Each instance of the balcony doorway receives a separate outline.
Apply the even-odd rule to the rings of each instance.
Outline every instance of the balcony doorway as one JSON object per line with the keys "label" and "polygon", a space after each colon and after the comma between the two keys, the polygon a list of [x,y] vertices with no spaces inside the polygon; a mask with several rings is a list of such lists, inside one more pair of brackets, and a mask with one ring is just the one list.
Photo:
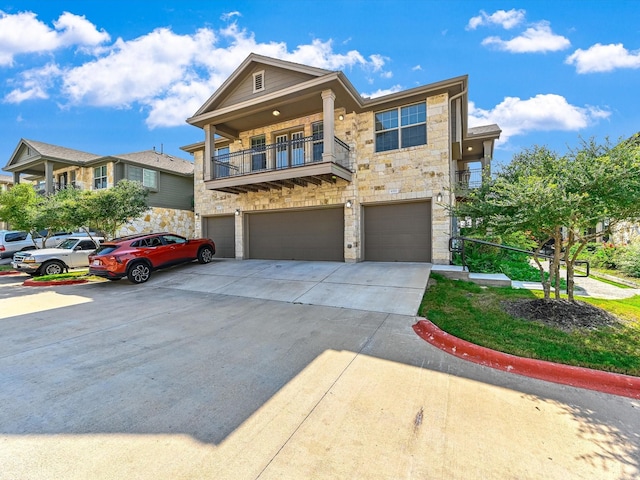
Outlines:
{"label": "balcony doorway", "polygon": [[275,137],[276,149],[276,168],[279,169],[302,165],[304,164],[304,133],[301,131],[278,135]]}

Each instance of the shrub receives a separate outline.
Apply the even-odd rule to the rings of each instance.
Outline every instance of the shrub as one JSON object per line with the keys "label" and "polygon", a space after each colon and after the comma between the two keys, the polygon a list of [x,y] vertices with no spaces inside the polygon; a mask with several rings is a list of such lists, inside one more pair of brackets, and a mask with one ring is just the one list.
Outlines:
{"label": "shrub", "polygon": [[640,277],[640,242],[636,242],[629,245],[620,252],[618,256],[618,268],[624,273],[633,277]]}
{"label": "shrub", "polygon": [[[611,243],[588,243],[579,255],[578,259],[588,261],[591,267],[610,269],[617,269],[617,260],[620,248]],[[571,255],[575,252],[578,246],[574,246],[571,251]]]}

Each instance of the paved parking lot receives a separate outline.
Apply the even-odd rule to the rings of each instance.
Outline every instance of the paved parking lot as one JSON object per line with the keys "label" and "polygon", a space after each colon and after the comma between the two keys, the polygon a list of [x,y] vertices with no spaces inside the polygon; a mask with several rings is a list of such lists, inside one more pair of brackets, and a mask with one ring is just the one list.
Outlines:
{"label": "paved parking lot", "polygon": [[[150,479],[419,478],[569,478],[628,479],[640,476],[640,403],[636,400],[537,381],[464,362],[430,346],[413,333],[414,314],[362,309],[373,300],[357,300],[347,309],[343,299],[368,294],[357,286],[390,291],[389,304],[403,287],[411,298],[425,269],[389,264],[375,274],[376,264],[349,265],[300,262],[227,262],[188,265],[156,273],[148,283],[136,286],[124,281],[66,287],[23,288],[14,276],[0,278],[0,479],[146,478]],[[407,285],[396,284],[404,275]]]}

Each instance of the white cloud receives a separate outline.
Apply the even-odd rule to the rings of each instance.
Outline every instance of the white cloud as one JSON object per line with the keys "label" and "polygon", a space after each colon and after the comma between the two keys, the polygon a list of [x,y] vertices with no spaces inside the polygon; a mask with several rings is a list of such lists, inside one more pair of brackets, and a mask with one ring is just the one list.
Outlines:
{"label": "white cloud", "polygon": [[520,35],[510,40],[503,40],[499,37],[495,36],[487,37],[482,41],[482,45],[487,46],[494,46],[499,49],[513,53],[527,53],[557,51],[565,49],[570,46],[570,41],[564,37],[553,33],[548,23],[543,21],[527,29]]}
{"label": "white cloud", "polygon": [[604,45],[597,43],[586,50],[578,49],[571,55],[567,57],[565,63],[571,65],[575,65],[577,73],[608,72],[620,68],[630,68],[635,69],[640,68],[640,50],[632,52],[628,51],[622,44],[614,44]]}
{"label": "white cloud", "polygon": [[178,35],[165,28],[159,28],[148,34],[131,41],[117,40],[108,55],[98,59],[70,69],[65,72],[63,82],[63,90],[72,102],[100,106],[128,107],[134,101],[148,101],[164,93],[176,82],[184,81],[192,75],[189,68],[198,56],[212,49],[215,38],[212,31],[204,29],[198,31],[193,35]]}
{"label": "white cloud", "polygon": [[415,66],[410,70],[415,71],[422,71],[422,69],[421,64],[420,66],[419,64]]}
{"label": "white cloud", "polygon": [[20,87],[13,90],[5,96],[4,101],[8,103],[20,103],[27,100],[40,99],[45,99],[50,97],[48,91],[62,73],[58,66],[54,64],[48,64],[43,67],[25,71],[20,74]]}
{"label": "white cloud", "polygon": [[468,23],[466,29],[469,30],[473,30],[480,26],[493,25],[498,25],[506,29],[511,29],[523,22],[525,17],[526,11],[521,9],[518,10],[514,9],[508,10],[510,11],[499,10],[490,15],[485,12],[486,11],[481,10],[479,15],[471,18]]}
{"label": "white cloud", "polygon": [[[358,68],[367,73],[375,72],[386,78],[393,74],[384,70],[388,58],[375,54],[366,57],[355,49],[344,53],[335,51],[332,40],[315,39],[290,50],[284,42],[257,43],[253,33],[240,28],[234,21],[218,31],[205,27],[192,34],[179,35],[168,28],[158,28],[147,34],[130,40],[119,38],[110,45],[103,43],[109,35],[99,31],[82,17],[64,13],[55,24],[56,32],[38,21],[32,13],[18,19],[33,32],[40,28],[40,35],[32,35],[32,39],[50,37],[56,40],[59,45],[93,45],[92,60],[76,65],[68,66],[52,64],[21,73],[13,81],[13,89],[3,100],[14,103],[53,96],[53,88],[62,85],[56,99],[59,104],[119,108],[136,107],[147,113],[146,123],[150,128],[182,125],[231,74],[251,52],[330,70]],[[33,46],[31,51],[42,51],[45,41]],[[7,32],[0,27],[0,45]],[[15,49],[9,51],[6,61],[12,61]],[[230,12],[228,18],[238,16],[239,12]],[[14,15],[10,19],[15,23],[18,18]]]}
{"label": "white cloud", "polygon": [[507,142],[511,136],[528,134],[537,131],[577,131],[585,128],[602,119],[608,118],[611,113],[605,109],[589,106],[581,107],[569,104],[565,98],[559,95],[551,94],[540,94],[526,100],[515,97],[507,97],[499,104],[490,110],[478,109],[473,102],[469,102],[469,126],[476,126],[497,123],[502,130],[501,143]]}
{"label": "white cloud", "polygon": [[0,66],[13,66],[14,58],[18,54],[50,52],[60,48],[76,45],[81,46],[93,46],[109,40],[109,35],[103,31],[98,31],[94,25],[87,21],[84,16],[79,16],[66,12],[62,14],[54,24],[55,30],[38,20],[36,14],[31,12],[23,12],[15,14],[10,14],[0,11]]}
{"label": "white cloud", "polygon": [[221,20],[226,21],[232,20],[233,18],[242,16],[240,12],[238,11],[233,11],[231,12],[223,13],[220,18]]}
{"label": "white cloud", "polygon": [[85,17],[72,14],[68,12],[64,12],[57,21],[53,22],[56,29],[59,33],[58,35],[61,45],[67,46],[78,45],[84,46],[86,45],[91,46],[101,44],[110,40],[110,35],[103,30],[98,31],[95,25],[87,21]]}
{"label": "white cloud", "polygon": [[395,85],[387,89],[381,89],[371,93],[362,93],[361,95],[366,98],[366,97],[371,98],[375,98],[391,94],[403,90],[403,87],[400,85]]}

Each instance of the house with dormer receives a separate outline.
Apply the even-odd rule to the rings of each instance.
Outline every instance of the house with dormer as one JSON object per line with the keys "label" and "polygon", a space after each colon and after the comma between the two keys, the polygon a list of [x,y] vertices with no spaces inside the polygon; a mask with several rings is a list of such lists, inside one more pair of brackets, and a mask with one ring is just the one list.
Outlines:
{"label": "house with dormer", "polygon": [[456,227],[445,206],[455,201],[452,185],[460,182],[473,189],[473,183],[481,181],[481,170],[489,170],[495,141],[501,133],[497,124],[471,128],[467,127],[468,76],[461,76],[375,98],[362,97],[343,73],[251,54],[187,122],[203,130],[204,141],[181,147],[194,156],[194,197],[196,230],[216,241],[219,256],[247,259],[283,259],[345,261],[392,261],[450,263],[448,241]]}
{"label": "house with dormer", "polygon": [[21,139],[4,169],[13,174],[13,183],[30,182],[41,194],[48,194],[64,188],[71,187],[88,190],[98,190],[112,187],[122,179],[140,181],[149,191],[148,203],[150,208],[141,218],[133,220],[119,231],[118,235],[158,231],[169,231],[189,237],[193,237],[193,177],[194,167],[192,162],[153,150],[117,155],[100,155],[32,140]]}

